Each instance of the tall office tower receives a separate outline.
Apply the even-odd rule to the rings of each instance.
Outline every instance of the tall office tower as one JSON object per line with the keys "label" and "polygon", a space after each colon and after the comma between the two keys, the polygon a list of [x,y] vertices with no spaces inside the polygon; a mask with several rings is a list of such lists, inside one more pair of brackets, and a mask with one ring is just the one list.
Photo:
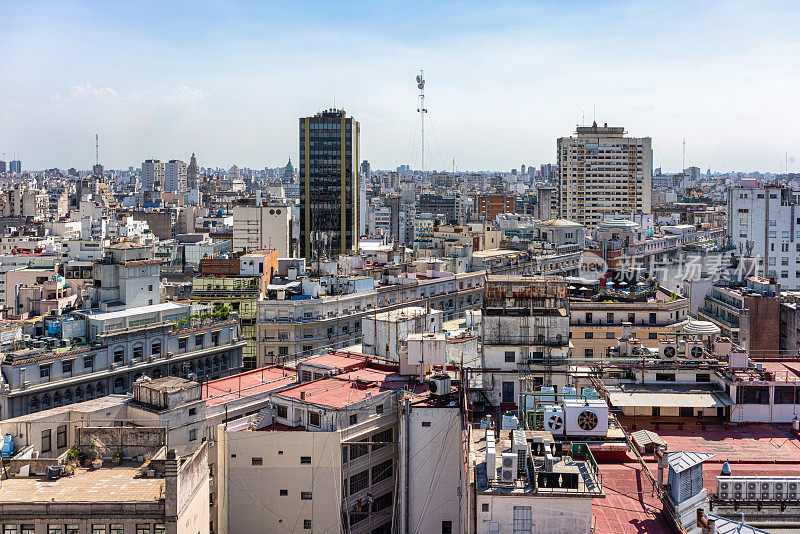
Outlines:
{"label": "tall office tower", "polygon": [[370,164],[367,160],[363,160],[361,164],[361,173],[364,179],[368,181],[371,179],[371,168]]}
{"label": "tall office tower", "polygon": [[141,174],[142,188],[145,190],[154,190],[156,185],[162,185],[164,178],[164,163],[154,159],[150,159],[143,161]]}
{"label": "tall office tower", "polygon": [[353,117],[347,117],[344,110],[332,109],[299,120],[300,210],[300,255],[312,261],[324,258],[334,258],[338,255],[357,249],[359,230],[359,189],[358,184],[359,124]]}
{"label": "tall office tower", "polygon": [[0,174],[5,174],[7,170],[6,162],[1,160],[0,161]]}
{"label": "tall office tower", "polygon": [[558,158],[558,204],[559,218],[575,221],[589,228],[595,227],[606,215],[617,216],[633,213],[651,213],[652,143],[650,137],[640,138],[625,137],[624,127],[597,126],[596,122],[590,127],[577,127],[576,137],[562,137],[557,140]]}
{"label": "tall office tower", "polygon": [[187,185],[189,189],[194,189],[198,187],[198,182],[197,184],[199,170],[195,153],[192,153],[191,159],[189,164],[187,168]]}
{"label": "tall office tower", "polygon": [[22,172],[21,160],[14,160],[10,162],[10,169],[9,169],[11,174],[21,174]]}
{"label": "tall office tower", "polygon": [[103,178],[104,174],[104,169],[103,165],[98,163],[98,164],[93,165],[92,172],[92,176],[96,178]]}
{"label": "tall office tower", "polygon": [[187,166],[185,162],[178,160],[171,160],[164,165],[164,190],[170,192],[182,192],[186,190],[187,182]]}

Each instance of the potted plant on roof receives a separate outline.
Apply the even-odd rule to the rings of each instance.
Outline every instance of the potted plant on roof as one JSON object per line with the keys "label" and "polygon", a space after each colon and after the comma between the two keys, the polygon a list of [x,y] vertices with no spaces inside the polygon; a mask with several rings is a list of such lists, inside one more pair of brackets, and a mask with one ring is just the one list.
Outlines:
{"label": "potted plant on roof", "polygon": [[123,457],[121,451],[117,451],[113,456],[112,459],[112,463],[113,461],[114,465],[119,465],[121,462]]}
{"label": "potted plant on roof", "polygon": [[99,451],[97,447],[98,439],[94,436],[90,439],[92,439],[92,444],[90,447],[90,452],[89,456],[91,459],[91,467],[94,469],[98,469],[102,466],[103,462],[99,455]]}

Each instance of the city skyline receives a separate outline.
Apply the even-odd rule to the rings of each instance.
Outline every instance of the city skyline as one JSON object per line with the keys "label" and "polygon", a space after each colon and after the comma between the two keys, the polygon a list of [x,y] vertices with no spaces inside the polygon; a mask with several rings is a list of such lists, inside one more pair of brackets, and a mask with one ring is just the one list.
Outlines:
{"label": "city skyline", "polygon": [[49,2],[46,9],[13,2],[2,10],[9,20],[26,20],[26,25],[10,25],[0,38],[14,82],[0,87],[0,152],[19,155],[25,169],[90,167],[94,162],[94,134],[100,132],[100,161],[107,169],[137,166],[147,158],[188,160],[195,151],[201,166],[276,166],[290,157],[297,162],[296,119],[337,105],[362,123],[362,156],[377,169],[406,164],[419,168],[415,76],[419,68],[425,68],[428,115],[426,168],[469,170],[501,170],[556,161],[556,138],[571,135],[578,124],[605,123],[625,127],[631,135],[653,138],[654,165],[672,173],[682,168],[682,140],[686,140],[686,164],[716,170],[783,172],[787,158],[789,171],[798,172],[796,136],[790,128],[800,117],[791,100],[799,75],[798,21],[785,15],[792,9],[789,2],[776,2],[755,10],[748,2],[724,2],[699,8],[685,2],[657,8],[626,2],[521,5],[512,3],[385,6],[335,3],[289,7],[243,3],[109,6],[98,3]]}

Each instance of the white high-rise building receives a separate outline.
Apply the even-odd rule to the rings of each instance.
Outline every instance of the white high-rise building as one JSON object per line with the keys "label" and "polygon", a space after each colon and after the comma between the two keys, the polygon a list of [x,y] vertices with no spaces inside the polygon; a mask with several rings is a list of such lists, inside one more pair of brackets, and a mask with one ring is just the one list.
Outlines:
{"label": "white high-rise building", "polygon": [[178,160],[170,160],[168,163],[164,164],[164,190],[170,192],[181,192],[187,190],[187,166],[185,162]]}
{"label": "white high-rise building", "polygon": [[641,138],[625,137],[624,127],[597,126],[594,122],[590,127],[577,127],[576,137],[563,137],[558,139],[558,206],[559,218],[576,221],[589,228],[593,228],[608,215],[616,216],[626,214],[651,212],[652,166],[652,142],[650,137]]}
{"label": "white high-rise building", "polygon": [[165,166],[160,160],[152,159],[148,159],[143,162],[141,175],[142,187],[145,190],[154,190],[156,184],[163,185]]}
{"label": "white high-rise building", "polygon": [[737,254],[755,259],[755,271],[757,275],[775,277],[783,289],[800,289],[800,191],[781,187],[748,188],[744,187],[734,187],[728,190],[728,234]]}

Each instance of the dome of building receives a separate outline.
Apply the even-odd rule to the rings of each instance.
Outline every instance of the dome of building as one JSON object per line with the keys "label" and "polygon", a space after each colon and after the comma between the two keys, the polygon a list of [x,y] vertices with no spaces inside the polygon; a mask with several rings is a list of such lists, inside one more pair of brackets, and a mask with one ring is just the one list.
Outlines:
{"label": "dome of building", "polygon": [[685,324],[684,329],[685,332],[690,333],[708,335],[720,335],[721,329],[713,323],[708,321],[694,320],[690,320]]}

